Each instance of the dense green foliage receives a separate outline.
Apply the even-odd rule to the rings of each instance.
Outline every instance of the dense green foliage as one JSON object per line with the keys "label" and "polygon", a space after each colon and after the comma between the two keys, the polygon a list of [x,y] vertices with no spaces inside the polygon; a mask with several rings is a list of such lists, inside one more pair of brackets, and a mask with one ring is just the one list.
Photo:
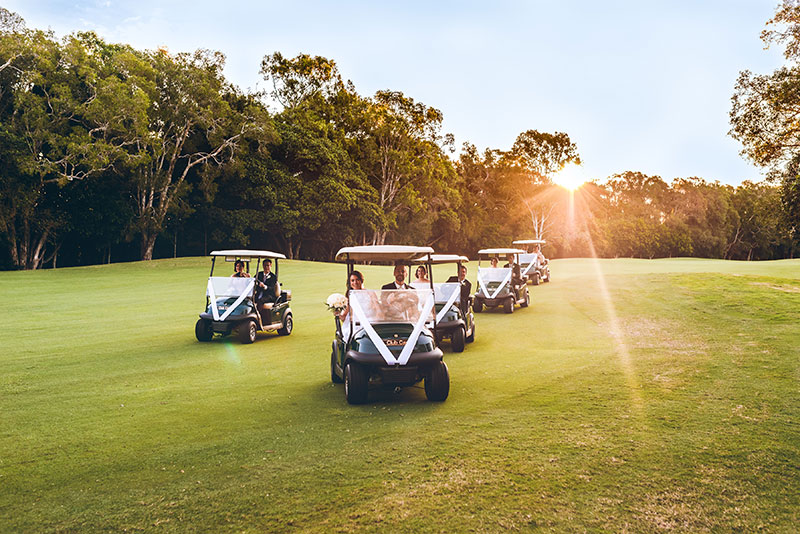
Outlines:
{"label": "dense green foliage", "polygon": [[[329,382],[329,359],[334,323],[323,303],[327,295],[344,287],[345,266],[315,262],[281,261],[280,278],[294,293],[295,330],[289,337],[261,334],[253,345],[220,341],[197,343],[192,326],[203,306],[208,259],[184,259],[0,274],[0,290],[13,313],[4,318],[4,349],[0,356],[0,531],[5,532],[478,532],[518,531],[549,532],[794,532],[800,520],[800,460],[797,340],[800,336],[800,260],[733,262],[713,260],[554,260],[552,283],[532,288],[532,307],[512,314],[478,313],[476,341],[459,355],[444,349],[452,380],[447,402],[429,403],[420,387],[374,394],[366,406],[347,405],[342,386]],[[365,266],[368,288],[391,279],[390,267]]]}
{"label": "dense green foliage", "polygon": [[[292,258],[329,259],[340,246],[356,244],[405,243],[430,244],[438,250],[473,255],[480,247],[509,245],[514,238],[547,238],[549,256],[632,256],[645,258],[688,255],[717,258],[762,259],[793,257],[798,240],[798,188],[788,176],[781,185],[749,183],[734,188],[692,177],[667,181],[630,170],[584,186],[573,198],[551,181],[565,165],[581,163],[578,148],[566,132],[522,131],[509,149],[479,149],[467,142],[456,156],[454,137],[442,131],[443,113],[398,91],[382,90],[369,97],[359,94],[331,59],[303,54],[290,59],[277,52],[264,57],[260,71],[272,90],[246,95],[223,77],[224,56],[210,51],[170,54],[166,50],[144,51],[106,42],[93,33],[78,33],[59,40],[52,33],[28,29],[19,17],[0,7],[0,268],[25,269],[204,254],[215,248],[246,247],[280,250]],[[760,146],[749,155],[766,153]]]}

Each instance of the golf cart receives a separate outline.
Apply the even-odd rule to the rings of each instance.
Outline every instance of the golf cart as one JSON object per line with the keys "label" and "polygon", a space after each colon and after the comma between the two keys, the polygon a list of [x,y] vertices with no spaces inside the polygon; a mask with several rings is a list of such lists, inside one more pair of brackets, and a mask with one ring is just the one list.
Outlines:
{"label": "golf cart", "polygon": [[[412,386],[423,380],[427,399],[433,401],[444,401],[449,393],[449,374],[441,352],[435,341],[436,317],[434,313],[434,289],[432,281],[427,288],[379,290],[363,289],[349,291],[347,314],[343,320],[336,316],[336,331],[331,354],[331,378],[334,383],[343,382],[347,401],[351,404],[366,403],[370,384],[397,387]],[[392,265],[407,265],[424,254],[430,272],[430,255],[434,250],[429,247],[382,245],[345,247],[338,251],[335,260],[346,263],[348,281],[356,263],[388,263]]]}
{"label": "golf cart", "polygon": [[268,251],[248,250],[224,250],[211,252],[212,266],[207,285],[206,300],[206,311],[200,314],[194,330],[197,338],[201,342],[211,341],[215,333],[224,336],[236,331],[239,340],[243,343],[251,343],[255,342],[257,332],[277,331],[278,335],[289,335],[293,328],[292,312],[289,305],[291,298],[291,291],[283,290],[276,284],[275,302],[267,304],[265,309],[259,312],[256,306],[256,278],[249,277],[214,276],[214,270],[217,259],[222,258],[225,263],[241,260],[246,266],[244,272],[249,274],[251,262],[256,261],[256,274],[264,260],[269,259],[275,263],[274,273],[278,274],[278,261],[286,257],[282,254]]}
{"label": "golf cart", "polygon": [[534,252],[536,244],[541,248],[547,241],[538,239],[515,240],[512,244],[524,247],[527,253],[519,255],[523,278],[535,285],[539,285],[540,282],[550,282],[550,271],[547,261],[543,264],[539,260],[538,254]]}
{"label": "golf cart", "polygon": [[[433,283],[434,288],[436,323],[435,337],[438,346],[444,338],[449,338],[453,352],[463,352],[466,343],[475,341],[475,330],[474,315],[471,308],[472,298],[470,294],[466,302],[462,302],[462,291],[463,287],[459,281],[449,282]],[[430,264],[456,264],[456,272],[453,278],[457,279],[462,264],[470,261],[464,256],[449,254],[431,254],[430,259]],[[422,257],[411,262],[415,264],[423,264],[429,261],[427,257]],[[416,288],[423,284],[417,282],[409,284]]]}
{"label": "golf cart", "polygon": [[[477,274],[478,287],[473,299],[473,311],[480,313],[484,307],[491,308],[502,306],[505,313],[513,313],[516,303],[523,307],[528,307],[530,298],[525,280],[521,278],[521,270],[518,263],[518,254],[524,254],[523,250],[512,248],[495,248],[479,250],[479,264]],[[481,267],[481,260],[491,260],[497,258],[497,267]],[[499,267],[500,262],[504,262],[507,255],[513,255],[513,262],[506,267]],[[515,275],[515,270],[520,274],[519,279]]]}

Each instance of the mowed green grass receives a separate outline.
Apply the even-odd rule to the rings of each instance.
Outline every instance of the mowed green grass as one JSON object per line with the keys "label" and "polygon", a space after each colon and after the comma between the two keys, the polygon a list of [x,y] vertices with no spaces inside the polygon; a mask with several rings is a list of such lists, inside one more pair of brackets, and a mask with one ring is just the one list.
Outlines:
{"label": "mowed green grass", "polygon": [[[499,531],[632,532],[797,532],[800,514],[800,261],[750,263],[701,260],[562,260],[552,262],[553,283],[531,288],[533,306],[508,315],[496,312],[477,314],[477,340],[460,355],[445,351],[451,378],[451,395],[445,403],[428,403],[421,387],[373,392],[367,405],[347,406],[342,386],[330,384],[329,364],[333,319],[322,303],[329,293],[343,290],[345,271],[342,265],[288,261],[281,264],[280,278],[294,293],[295,332],[288,338],[262,334],[252,346],[231,340],[197,343],[192,328],[203,306],[208,260],[189,258],[49,271],[0,273],[3,306],[0,387],[0,532],[495,532]],[[373,288],[391,280],[390,268],[365,267],[366,285]]]}

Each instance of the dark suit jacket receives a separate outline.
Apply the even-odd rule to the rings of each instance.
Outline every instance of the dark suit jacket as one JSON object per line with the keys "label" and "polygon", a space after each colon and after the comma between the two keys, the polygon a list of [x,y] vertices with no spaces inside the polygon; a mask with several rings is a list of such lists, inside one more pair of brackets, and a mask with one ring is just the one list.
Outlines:
{"label": "dark suit jacket", "polygon": [[267,286],[265,290],[260,287],[257,287],[256,294],[256,302],[260,303],[263,302],[274,302],[277,298],[275,295],[275,286],[277,283],[277,277],[274,272],[271,272],[266,274],[261,270],[256,276],[256,280],[263,283]]}
{"label": "dark suit jacket", "polygon": [[[471,282],[465,278],[461,284],[460,306],[462,310],[466,312],[468,308],[469,297],[471,296]],[[452,276],[446,281],[449,283],[459,283],[458,276]]]}
{"label": "dark suit jacket", "polygon": [[[386,284],[381,287],[382,290],[392,290],[397,289],[395,285],[395,284],[394,280],[393,282]],[[403,289],[411,289],[411,288],[408,284],[404,283],[403,285]]]}

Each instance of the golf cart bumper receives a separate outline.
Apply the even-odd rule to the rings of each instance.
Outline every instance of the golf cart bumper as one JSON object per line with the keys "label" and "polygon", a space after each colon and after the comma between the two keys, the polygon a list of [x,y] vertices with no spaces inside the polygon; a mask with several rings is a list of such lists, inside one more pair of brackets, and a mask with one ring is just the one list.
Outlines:
{"label": "golf cart bumper", "polygon": [[388,365],[380,354],[365,353],[349,350],[346,358],[369,368],[371,374],[378,376],[382,384],[396,386],[409,386],[418,383],[423,377],[425,370],[443,359],[443,352],[437,348],[432,351],[423,353],[413,353],[406,365]]}
{"label": "golf cart bumper", "polygon": [[505,295],[498,298],[481,298],[483,305],[487,307],[495,307],[502,306],[509,297],[509,295]]}
{"label": "golf cart bumper", "polygon": [[256,314],[238,315],[226,318],[224,321],[215,321],[212,314],[207,312],[199,314],[199,318],[210,321],[213,332],[218,333],[228,334],[244,320],[252,319],[258,323]]}
{"label": "golf cart bumper", "polygon": [[406,365],[388,365],[382,356],[378,353],[367,353],[349,350],[346,355],[346,361],[352,361],[371,368],[384,368],[396,371],[402,370],[405,367],[418,367],[422,368],[431,366],[442,360],[443,356],[443,352],[438,347],[433,350],[428,352],[416,352],[411,355]]}

